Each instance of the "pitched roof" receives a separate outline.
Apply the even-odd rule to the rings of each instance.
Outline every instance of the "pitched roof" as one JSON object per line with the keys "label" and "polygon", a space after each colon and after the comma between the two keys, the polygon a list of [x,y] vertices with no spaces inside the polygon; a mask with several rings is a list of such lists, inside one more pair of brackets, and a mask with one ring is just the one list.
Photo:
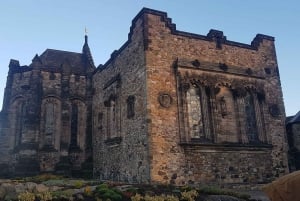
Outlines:
{"label": "pitched roof", "polygon": [[40,57],[40,58],[43,64],[43,66],[52,67],[60,67],[63,63],[67,62],[66,61],[70,63],[71,66],[79,66],[83,65],[82,60],[82,54],[78,53],[71,52],[58,50],[51,49],[47,49],[45,52],[44,51]]}
{"label": "pitched roof", "polygon": [[61,69],[63,65],[67,65],[70,69],[71,72],[76,73],[84,73],[85,71],[85,65],[84,63],[82,54],[80,53],[71,52],[58,50],[50,49],[46,49],[39,58],[42,63],[42,68],[49,69],[47,70],[54,69]]}
{"label": "pitched roof", "polygon": [[37,67],[45,69],[43,70],[54,71],[63,71],[67,68],[69,72],[80,74],[93,71],[95,68],[93,61],[92,55],[88,45],[88,38],[89,37],[85,36],[85,42],[82,51],[82,53],[78,53],[66,51],[51,49],[46,49],[40,56],[36,55],[32,61],[32,62],[29,67]]}
{"label": "pitched roof", "polygon": [[287,117],[287,122],[286,120],[287,124],[291,124],[300,122],[300,110],[296,115],[289,117]]}

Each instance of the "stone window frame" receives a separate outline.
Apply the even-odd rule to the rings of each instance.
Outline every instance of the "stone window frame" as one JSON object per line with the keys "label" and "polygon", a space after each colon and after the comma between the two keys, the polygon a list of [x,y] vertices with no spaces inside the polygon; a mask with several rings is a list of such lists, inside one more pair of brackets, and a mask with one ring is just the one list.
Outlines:
{"label": "stone window frame", "polygon": [[[41,134],[40,148],[44,150],[47,149],[48,151],[52,151],[59,150],[60,146],[60,136],[61,122],[60,124],[61,116],[60,112],[61,110],[61,101],[59,97],[53,96],[48,96],[43,98],[41,107],[42,111],[41,112],[42,116],[40,124]],[[53,111],[54,117],[53,116],[54,121],[54,125],[53,132],[51,137],[52,139],[52,143],[45,143],[46,135],[46,118],[47,113],[46,108],[47,104],[53,104],[54,108],[53,107],[54,113]]]}
{"label": "stone window frame", "polygon": [[[183,141],[189,142],[202,143],[210,143],[214,142],[214,138],[212,130],[212,124],[211,109],[212,109],[208,104],[210,103],[206,102],[209,100],[208,93],[210,93],[210,90],[204,85],[198,82],[194,82],[194,80],[190,80],[189,82],[181,83],[180,97],[182,105],[181,107],[181,111],[179,113],[183,114],[183,122],[184,132]],[[201,119],[200,119],[202,123],[199,125],[202,125],[202,136],[196,137],[196,138],[192,136],[191,129],[190,131],[191,126],[189,122],[189,113],[187,96],[188,92],[192,87],[197,89],[199,98],[200,104],[199,112],[201,112]]]}
{"label": "stone window frame", "polygon": [[[47,146],[53,146],[54,144],[53,139],[54,141],[55,135],[55,124],[56,126],[55,117],[55,106],[56,106],[55,102],[46,102],[44,106],[45,108],[44,123],[45,121],[44,128],[45,132],[44,133],[44,145]],[[51,141],[48,141],[49,140]]]}
{"label": "stone window frame", "polygon": [[126,103],[127,101],[127,118],[129,119],[133,119],[135,115],[135,105],[136,99],[134,95],[129,95],[131,96],[128,96]]}
{"label": "stone window frame", "polygon": [[15,135],[14,146],[17,147],[21,145],[23,140],[23,132],[26,114],[27,113],[27,109],[28,105],[26,100],[22,98],[19,98],[13,102],[16,103],[17,107],[16,109],[17,109],[15,116],[15,120],[16,126]]}
{"label": "stone window frame", "polygon": [[69,122],[70,127],[71,129],[72,119],[72,106],[76,105],[78,110],[77,121],[77,125],[76,130],[77,128],[77,134],[76,136],[77,140],[77,144],[73,144],[71,147],[71,133],[72,131],[70,130],[69,146],[69,150],[76,151],[74,152],[84,150],[86,146],[86,134],[87,118],[86,114],[87,110],[87,106],[84,100],[80,98],[77,97],[72,99],[69,104],[70,117]]}
{"label": "stone window frame", "polygon": [[[121,87],[121,77],[120,73],[118,73],[106,82],[103,87],[103,95],[105,111],[103,112],[105,113],[104,118],[105,129],[104,134],[105,138],[104,143],[109,146],[113,146],[118,145],[122,142],[121,129],[121,114],[122,108],[121,100],[119,96]],[[111,107],[113,102],[114,102],[115,112],[115,125],[114,128],[111,124],[110,120],[113,111]],[[112,136],[112,129],[113,127],[114,132]]]}
{"label": "stone window frame", "polygon": [[[179,124],[181,144],[191,143],[204,144],[220,144],[217,139],[218,134],[216,130],[218,126],[217,123],[218,119],[217,114],[222,115],[222,113],[217,111],[216,110],[218,102],[214,97],[217,92],[218,94],[218,82],[215,78],[208,82],[208,77],[205,77],[201,82],[201,76],[195,79],[195,75],[191,76],[182,76],[179,72],[176,78],[178,93]],[[188,128],[187,120],[186,103],[186,99],[185,94],[188,88],[194,84],[202,86],[205,91],[209,91],[211,96],[208,98],[209,102],[210,109],[209,114],[212,114],[206,118],[209,122],[209,128],[211,132],[211,139],[207,140],[195,140],[190,137],[190,132]],[[245,129],[243,123],[241,120],[246,118],[243,116],[238,117],[237,125],[239,125],[239,132],[237,132],[239,139],[236,144],[243,146],[264,146],[269,144],[264,123],[265,119],[264,114],[265,109],[264,108],[266,104],[263,97],[265,96],[263,90],[250,85],[245,83],[235,83],[235,80],[231,80],[232,84],[228,81],[225,85],[232,90],[233,97],[237,98],[237,93],[235,88],[239,85],[243,87],[242,91],[251,91],[251,92],[255,98],[254,104],[255,106],[255,116],[258,127],[258,141],[249,141]],[[226,118],[226,115],[223,115],[223,118]],[[241,112],[238,113],[241,115]],[[236,102],[233,104],[237,104]],[[234,87],[230,86],[233,85]]]}
{"label": "stone window frame", "polygon": [[[112,93],[106,101],[104,101],[104,105],[106,108],[106,138],[105,143],[108,145],[113,145],[120,144],[122,140],[121,134],[120,131],[120,119],[121,121],[120,113],[119,98],[115,95],[113,94]],[[113,121],[112,122],[112,117],[115,120]]]}
{"label": "stone window frame", "polygon": [[76,103],[72,103],[71,106],[71,122],[70,126],[71,130],[70,137],[70,148],[77,148],[78,146],[78,127],[79,113],[79,109],[77,104]]}
{"label": "stone window frame", "polygon": [[[241,136],[240,142],[244,144],[250,144],[255,145],[264,144],[268,144],[268,138],[266,134],[265,121],[265,116],[264,112],[266,107],[264,91],[261,89],[254,88],[256,87],[252,85],[243,85],[245,86],[233,89],[233,92],[237,106],[239,111],[238,113],[240,129],[240,138]],[[254,123],[256,127],[256,133],[249,133],[251,130],[247,130],[247,126],[251,125],[246,123],[248,118],[246,110],[245,99],[248,95],[251,98],[253,103],[252,108],[254,116],[252,117],[255,122]],[[250,139],[254,137],[254,140]]]}

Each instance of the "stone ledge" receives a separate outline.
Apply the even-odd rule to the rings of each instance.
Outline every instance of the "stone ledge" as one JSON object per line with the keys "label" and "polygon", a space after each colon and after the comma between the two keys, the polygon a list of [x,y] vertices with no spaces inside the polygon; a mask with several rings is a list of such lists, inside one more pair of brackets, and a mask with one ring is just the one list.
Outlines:
{"label": "stone ledge", "polygon": [[218,144],[208,143],[190,142],[182,142],[178,144],[186,149],[201,150],[206,152],[228,151],[270,151],[273,147],[272,145],[268,144],[236,144],[230,143]]}

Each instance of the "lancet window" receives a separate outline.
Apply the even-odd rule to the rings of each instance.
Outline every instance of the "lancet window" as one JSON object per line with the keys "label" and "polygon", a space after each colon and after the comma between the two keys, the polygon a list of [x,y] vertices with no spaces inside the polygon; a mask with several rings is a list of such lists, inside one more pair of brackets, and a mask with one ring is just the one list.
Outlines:
{"label": "lancet window", "polygon": [[118,137],[118,130],[119,126],[118,121],[119,123],[118,101],[116,96],[115,95],[111,95],[107,101],[105,101],[106,110],[107,118],[107,139],[111,138]]}
{"label": "lancet window", "polygon": [[45,124],[45,137],[44,144],[47,145],[53,145],[54,140],[55,128],[55,106],[52,102],[46,104]]}
{"label": "lancet window", "polygon": [[22,142],[23,133],[25,128],[25,124],[26,112],[27,104],[25,102],[21,102],[17,109],[16,122],[16,129],[15,146],[16,146],[20,145]]}
{"label": "lancet window", "polygon": [[248,92],[244,98],[245,116],[246,128],[245,128],[249,143],[254,143],[259,141],[258,134],[256,118],[255,106],[254,104],[253,95]]}
{"label": "lancet window", "polygon": [[195,84],[189,83],[190,84],[185,84],[185,88],[183,96],[185,97],[183,103],[183,107],[185,111],[184,114],[184,123],[186,130],[187,135],[185,140],[192,140],[200,142],[209,142],[213,140],[211,129],[211,108],[209,99],[210,95],[210,90],[202,85]]}
{"label": "lancet window", "polygon": [[183,142],[212,143],[228,143],[251,144],[256,144],[267,143],[267,138],[265,133],[264,120],[264,99],[263,92],[258,92],[254,87],[244,86],[239,88],[234,85],[234,89],[229,83],[213,84],[208,85],[200,80],[190,79],[188,82],[186,78],[180,85],[181,87],[179,100],[180,108],[179,118],[181,119],[181,139]]}
{"label": "lancet window", "polygon": [[78,106],[75,104],[73,104],[72,107],[71,124],[71,133],[70,146],[73,147],[77,147],[78,143],[77,139],[78,137]]}

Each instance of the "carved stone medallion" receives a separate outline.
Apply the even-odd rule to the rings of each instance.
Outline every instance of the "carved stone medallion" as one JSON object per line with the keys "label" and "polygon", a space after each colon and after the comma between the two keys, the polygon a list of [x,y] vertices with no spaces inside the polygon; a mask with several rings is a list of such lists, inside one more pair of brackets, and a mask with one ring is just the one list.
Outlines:
{"label": "carved stone medallion", "polygon": [[172,102],[172,98],[168,93],[162,92],[160,94],[159,92],[158,100],[161,106],[167,108],[169,108],[171,106]]}

